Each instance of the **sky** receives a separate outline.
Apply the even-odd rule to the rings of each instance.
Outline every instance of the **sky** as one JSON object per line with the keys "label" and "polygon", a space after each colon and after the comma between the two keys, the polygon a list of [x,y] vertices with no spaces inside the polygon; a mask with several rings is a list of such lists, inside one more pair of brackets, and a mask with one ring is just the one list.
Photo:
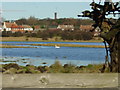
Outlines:
{"label": "sky", "polygon": [[[92,2],[93,0],[1,0],[0,1],[5,2]],[[101,1],[104,2],[105,0],[95,0],[93,1],[97,2]],[[111,0],[114,2],[119,2],[120,0]],[[106,1],[110,1],[108,0],[106,0]]]}
{"label": "sky", "polygon": [[[80,15],[82,11],[87,10],[91,10],[90,6],[88,5],[93,1],[91,0],[63,0],[59,1],[61,0],[44,0],[44,3],[43,0],[2,0],[2,3],[0,3],[0,13],[2,13],[1,16],[7,20],[16,20],[22,18],[30,18],[28,17],[33,16],[40,19],[48,18],[52,18],[53,20],[54,16],[54,13],[57,12],[57,18],[78,18],[77,16],[79,13]],[[97,1],[99,0],[94,0]]]}
{"label": "sky", "polygon": [[3,2],[2,5],[2,17],[3,17],[8,20],[8,19],[11,20],[15,20],[21,18],[27,18],[31,16],[33,16],[37,18],[43,19],[44,18],[54,18],[54,13],[57,12],[57,17],[60,18],[79,18],[76,16],[82,12],[82,11],[87,9],[90,10],[89,4],[91,3],[88,2]]}

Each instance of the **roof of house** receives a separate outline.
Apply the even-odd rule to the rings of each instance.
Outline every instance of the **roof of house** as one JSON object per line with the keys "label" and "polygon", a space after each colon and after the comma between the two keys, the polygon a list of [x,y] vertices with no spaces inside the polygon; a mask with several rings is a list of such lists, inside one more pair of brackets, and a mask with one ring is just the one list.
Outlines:
{"label": "roof of house", "polygon": [[18,26],[15,22],[13,23],[9,22],[5,22],[5,24],[7,28],[11,28],[13,26]]}
{"label": "roof of house", "polygon": [[72,25],[58,25],[58,27],[56,28],[61,29],[74,29],[74,26]]}
{"label": "roof of house", "polygon": [[80,25],[80,29],[83,30],[92,30],[93,29],[92,25]]}
{"label": "roof of house", "polygon": [[11,28],[24,28],[24,27],[20,25],[18,26],[16,26],[12,25]]}
{"label": "roof of house", "polygon": [[31,26],[27,25],[21,25],[25,28],[31,28]]}

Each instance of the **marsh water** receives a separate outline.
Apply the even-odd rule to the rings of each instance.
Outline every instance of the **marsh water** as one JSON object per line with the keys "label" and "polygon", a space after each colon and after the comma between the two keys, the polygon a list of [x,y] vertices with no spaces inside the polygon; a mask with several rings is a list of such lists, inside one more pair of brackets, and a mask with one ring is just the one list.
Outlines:
{"label": "marsh water", "polygon": [[[16,63],[20,65],[25,65],[29,64],[37,66],[42,65],[44,64],[42,63],[46,63],[48,66],[52,64],[57,60],[58,60],[63,64],[71,63],[76,65],[80,65],[97,64],[104,63],[105,57],[105,49],[103,48],[93,48],[77,47],[64,47],[56,48],[53,46],[34,46],[38,48],[2,48],[2,55],[1,60],[5,62],[0,62],[4,64],[7,63]],[[73,44],[90,45],[104,45],[103,43],[85,42],[2,42],[3,44],[18,45],[19,43],[19,46],[31,46],[29,45],[22,45],[25,44],[35,44],[52,43],[56,43]],[[31,47],[33,47],[32,45]]]}

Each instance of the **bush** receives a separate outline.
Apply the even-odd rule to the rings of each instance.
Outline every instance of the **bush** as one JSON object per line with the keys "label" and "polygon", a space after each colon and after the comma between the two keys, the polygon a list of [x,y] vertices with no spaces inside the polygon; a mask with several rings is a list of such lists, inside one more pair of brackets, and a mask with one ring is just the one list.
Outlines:
{"label": "bush", "polygon": [[77,72],[77,70],[76,66],[70,63],[71,64],[65,64],[64,67],[64,73],[73,73]]}
{"label": "bush", "polygon": [[16,32],[12,34],[12,36],[17,37],[23,36],[23,33],[19,32]]}
{"label": "bush", "polygon": [[49,71],[49,68],[46,66],[38,66],[37,69],[38,70],[43,73]]}
{"label": "bush", "polygon": [[63,67],[59,61],[55,61],[55,63],[50,66],[50,71],[49,72],[53,73],[57,73],[64,72],[64,68]]}
{"label": "bush", "polygon": [[12,68],[19,69],[20,68],[18,64],[11,63],[7,64],[6,64],[1,67],[6,70]]}

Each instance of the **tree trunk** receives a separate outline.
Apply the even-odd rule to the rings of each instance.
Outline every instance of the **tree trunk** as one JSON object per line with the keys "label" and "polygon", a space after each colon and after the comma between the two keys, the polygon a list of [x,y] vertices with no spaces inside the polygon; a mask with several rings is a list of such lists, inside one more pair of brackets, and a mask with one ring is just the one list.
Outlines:
{"label": "tree trunk", "polygon": [[[105,33],[103,37],[102,38],[107,42],[109,46],[110,58],[109,69],[110,67],[110,72],[120,72],[120,18],[119,18],[116,24],[112,27],[108,33]],[[104,66],[103,67],[103,73],[105,71],[105,67],[109,65],[104,64],[106,65]],[[104,28],[103,29],[104,31]]]}
{"label": "tree trunk", "polygon": [[[115,36],[116,37],[111,39],[113,40],[114,38],[114,44],[110,43],[109,47],[110,45],[111,47],[110,48],[110,55],[111,59],[110,66],[110,71],[113,72],[120,72],[120,33],[119,33]],[[113,45],[111,45],[111,44],[112,44]]]}
{"label": "tree trunk", "polygon": [[110,56],[111,60],[110,65],[110,71],[113,72],[120,72],[120,17],[117,22],[113,27],[109,33],[108,32],[108,36],[110,39],[109,45],[110,51]]}

